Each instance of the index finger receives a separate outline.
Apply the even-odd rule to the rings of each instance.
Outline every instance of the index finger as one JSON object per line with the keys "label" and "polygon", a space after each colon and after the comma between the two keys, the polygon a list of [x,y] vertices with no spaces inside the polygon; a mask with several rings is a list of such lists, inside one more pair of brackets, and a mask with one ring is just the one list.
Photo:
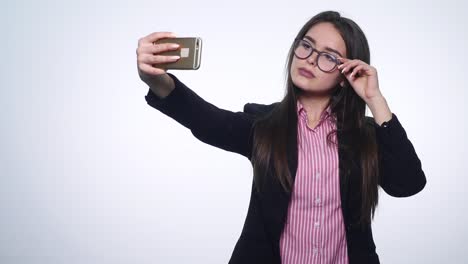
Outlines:
{"label": "index finger", "polygon": [[350,60],[347,58],[341,57],[336,58],[341,62],[345,62]]}
{"label": "index finger", "polygon": [[148,43],[152,43],[162,38],[169,38],[176,37],[175,33],[171,32],[154,32],[146,36],[142,39],[143,41]]}

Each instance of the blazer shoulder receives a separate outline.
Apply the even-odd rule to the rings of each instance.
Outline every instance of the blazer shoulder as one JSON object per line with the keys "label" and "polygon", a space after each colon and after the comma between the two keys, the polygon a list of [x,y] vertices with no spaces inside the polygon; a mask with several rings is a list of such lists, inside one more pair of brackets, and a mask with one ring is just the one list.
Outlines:
{"label": "blazer shoulder", "polygon": [[275,103],[267,104],[251,103],[247,103],[244,105],[243,112],[249,114],[253,116],[261,116],[266,114],[274,109],[279,103],[280,102],[273,102]]}

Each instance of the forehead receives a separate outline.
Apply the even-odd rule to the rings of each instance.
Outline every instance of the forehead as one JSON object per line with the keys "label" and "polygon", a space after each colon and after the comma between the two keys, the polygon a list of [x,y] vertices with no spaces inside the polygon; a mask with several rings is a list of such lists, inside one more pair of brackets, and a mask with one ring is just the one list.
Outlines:
{"label": "forehead", "polygon": [[326,22],[322,22],[312,26],[307,32],[306,35],[312,37],[316,42],[316,47],[320,49],[324,50],[325,47],[328,47],[338,51],[346,57],[346,48],[345,43],[338,30],[330,23]]}

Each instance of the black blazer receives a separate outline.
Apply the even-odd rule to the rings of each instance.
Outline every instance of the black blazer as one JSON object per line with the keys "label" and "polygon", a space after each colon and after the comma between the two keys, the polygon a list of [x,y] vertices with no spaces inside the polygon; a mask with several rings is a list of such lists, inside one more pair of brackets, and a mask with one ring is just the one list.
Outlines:
{"label": "black blazer", "polygon": [[[175,88],[167,97],[159,98],[150,89],[145,97],[147,103],[189,129],[194,136],[203,142],[216,147],[243,155],[250,160],[251,156],[253,130],[252,125],[255,118],[270,111],[278,102],[268,105],[249,103],[245,104],[243,111],[234,112],[219,108],[203,99],[172,74],[168,73],[175,83]],[[255,184],[253,180],[249,208],[241,234],[235,246],[229,264],[266,263],[270,264],[281,263],[279,244],[280,237],[286,220],[288,206],[291,196],[283,190],[278,180],[271,176],[270,180],[261,193],[254,191]],[[426,184],[426,178],[419,159],[412,144],[409,140],[404,129],[398,120],[394,112],[386,127],[379,126],[371,117],[367,117],[370,125],[375,127],[379,150],[382,157],[380,186],[388,194],[395,197],[408,197],[421,191]],[[359,216],[360,201],[355,195],[349,196],[348,193],[360,193],[360,170],[359,166],[352,168],[343,168],[341,161],[339,168],[341,202],[346,234],[349,264],[380,263],[374,242],[370,223],[362,230],[355,223]],[[291,174],[295,177],[297,166],[297,136],[291,136],[288,143],[288,162]],[[339,145],[347,139],[338,132],[337,136]],[[345,154],[339,151],[339,161],[343,160]]]}

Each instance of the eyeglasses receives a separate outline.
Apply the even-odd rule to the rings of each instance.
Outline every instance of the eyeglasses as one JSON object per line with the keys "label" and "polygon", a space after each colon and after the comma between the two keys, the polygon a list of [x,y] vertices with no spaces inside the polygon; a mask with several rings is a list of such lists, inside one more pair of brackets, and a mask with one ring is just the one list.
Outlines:
{"label": "eyeglasses", "polygon": [[319,68],[321,70],[325,72],[331,72],[340,64],[341,64],[337,57],[329,53],[325,52],[321,52],[312,47],[308,41],[301,39],[296,38],[294,44],[294,55],[300,59],[306,59],[313,54],[315,50],[318,54],[316,61],[315,61]]}

